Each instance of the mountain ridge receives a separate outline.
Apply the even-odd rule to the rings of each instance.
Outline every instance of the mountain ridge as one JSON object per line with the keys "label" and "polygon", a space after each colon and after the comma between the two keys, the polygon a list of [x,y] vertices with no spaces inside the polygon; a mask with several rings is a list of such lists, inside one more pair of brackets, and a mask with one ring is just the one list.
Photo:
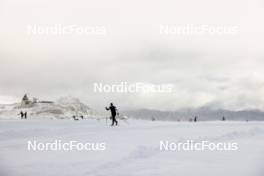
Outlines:
{"label": "mountain ridge", "polygon": [[260,110],[239,110],[235,111],[222,109],[215,109],[204,107],[200,107],[202,108],[189,108],[172,111],[165,111],[161,110],[149,109],[143,108],[145,109],[129,110],[125,111],[125,113],[128,117],[137,119],[154,120],[158,120],[179,121],[188,121],[192,119],[196,116],[199,118],[197,119],[202,121],[217,120],[222,120],[223,116],[227,120],[259,120],[263,121],[264,119],[264,112]]}

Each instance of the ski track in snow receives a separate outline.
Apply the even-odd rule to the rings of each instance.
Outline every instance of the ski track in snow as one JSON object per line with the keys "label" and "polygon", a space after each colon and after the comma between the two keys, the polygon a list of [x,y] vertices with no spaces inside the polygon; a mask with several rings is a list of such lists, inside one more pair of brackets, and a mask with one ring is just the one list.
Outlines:
{"label": "ski track in snow", "polygon": [[[6,156],[12,155],[13,151],[25,157],[25,141],[29,139],[37,139],[43,141],[50,141],[57,138],[61,138],[65,141],[75,139],[86,142],[87,138],[96,141],[100,139],[109,143],[110,151],[106,156],[99,156],[100,161],[93,152],[94,161],[90,158],[86,158],[87,154],[83,157],[77,153],[70,153],[66,154],[66,159],[71,155],[76,157],[66,162],[59,158],[63,154],[53,153],[58,159],[49,160],[49,158],[44,157],[45,153],[39,156],[39,161],[43,166],[30,162],[35,162],[35,158],[23,164],[23,162],[14,164],[10,163],[5,163],[5,167],[14,170],[21,168],[19,174],[29,176],[38,174],[40,169],[42,174],[51,176],[58,175],[74,175],[93,176],[125,176],[149,175],[143,173],[146,171],[152,175],[169,175],[174,176],[178,171],[186,170],[191,176],[202,174],[203,172],[204,163],[211,165],[211,172],[207,175],[212,175],[214,169],[218,168],[210,160],[216,158],[220,161],[224,154],[213,153],[216,155],[212,158],[211,154],[195,153],[195,157],[189,160],[189,153],[171,153],[160,151],[159,146],[159,140],[167,140],[174,142],[185,142],[190,139],[196,142],[207,140],[212,142],[225,141],[240,141],[244,142],[251,141],[258,143],[264,138],[264,124],[261,122],[244,123],[240,122],[200,122],[196,123],[170,122],[154,122],[133,120],[128,123],[121,122],[119,127],[106,127],[104,121],[86,120],[77,122],[68,120],[42,121],[27,121],[0,121],[0,154],[4,152],[10,152]],[[240,176],[261,176],[259,175],[248,174],[244,170],[251,163],[247,163],[241,170],[232,171],[236,174],[240,173]],[[225,163],[221,163],[223,168],[217,173],[213,175],[219,176],[228,173],[227,171],[231,167]],[[198,173],[193,172],[186,167],[194,167],[199,164]],[[254,153],[253,159],[260,155],[260,153]],[[50,170],[43,171],[43,167],[49,168]],[[258,150],[251,152],[260,152],[261,145]],[[241,159],[233,158],[231,153],[232,158],[240,162]],[[228,158],[228,162],[232,164],[233,161]],[[169,166],[164,165],[163,163],[169,164]],[[159,170],[159,166],[164,168]],[[178,169],[173,169],[176,165]],[[58,173],[61,169],[62,174]],[[14,173],[12,176],[19,175]],[[157,162],[160,164],[156,167]],[[3,165],[0,164],[1,169]],[[111,136],[110,140],[108,136]],[[250,173],[250,167],[248,172]]]}
{"label": "ski track in snow", "polygon": [[[128,156],[121,159],[117,161],[109,162],[105,163],[94,169],[90,171],[85,173],[85,175],[90,175],[103,176],[107,175],[104,173],[114,173],[117,175],[116,171],[130,163],[130,164],[140,160],[143,160],[154,156],[159,154],[161,152],[157,146],[157,148],[153,148],[144,146],[137,146],[136,149],[131,152],[130,152]],[[129,176],[129,173],[128,174]]]}
{"label": "ski track in snow", "polygon": [[[159,148],[159,147],[154,148],[145,146],[137,146],[133,151],[129,153],[129,155],[117,161],[109,162],[105,163],[94,169],[90,171],[85,173],[85,175],[94,175],[96,172],[95,176],[103,176],[108,175],[105,173],[115,173],[115,175],[119,175],[116,171],[123,167],[135,162],[153,157],[162,153]],[[215,141],[230,140],[234,140],[240,138],[247,138],[264,134],[264,129],[258,128],[250,128],[249,130],[245,130],[237,131],[226,133],[222,135],[214,137],[199,137],[195,139],[191,139],[196,142],[207,141],[211,141],[211,142]],[[176,142],[185,142],[190,138],[185,138],[185,139],[182,138]]]}

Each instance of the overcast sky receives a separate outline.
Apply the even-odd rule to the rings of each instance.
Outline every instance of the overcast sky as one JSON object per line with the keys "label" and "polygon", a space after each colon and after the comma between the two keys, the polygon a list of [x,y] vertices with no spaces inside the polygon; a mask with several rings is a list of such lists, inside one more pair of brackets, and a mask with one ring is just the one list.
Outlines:
{"label": "overcast sky", "polygon": [[[262,22],[264,3],[260,0],[203,0],[199,1],[191,0],[180,1],[174,0],[135,0],[131,1],[121,0],[99,0],[95,1],[85,0],[23,0],[0,0],[0,103],[7,103],[16,101],[22,97],[24,93],[47,100],[53,100],[60,96],[69,95],[79,98],[92,107],[97,108],[103,107],[112,102],[123,108],[152,108],[164,110],[169,110],[182,108],[208,106],[215,108],[238,109],[252,109],[256,108],[264,110],[264,69],[263,36],[264,26]],[[174,93],[150,93],[146,94],[138,93],[134,94],[116,93],[93,93],[93,83],[98,82],[114,84],[122,81],[131,83],[140,82],[156,84],[173,84]],[[67,35],[33,35],[28,33],[28,26],[53,26],[57,24],[64,26],[75,25],[80,26],[101,27],[105,28],[105,35],[94,34],[86,35],[73,34]],[[168,25],[174,27],[191,25],[198,26],[206,25],[213,27],[236,27],[237,31],[232,34],[213,34],[208,33],[183,35],[171,34],[167,35],[160,32],[160,25]]]}

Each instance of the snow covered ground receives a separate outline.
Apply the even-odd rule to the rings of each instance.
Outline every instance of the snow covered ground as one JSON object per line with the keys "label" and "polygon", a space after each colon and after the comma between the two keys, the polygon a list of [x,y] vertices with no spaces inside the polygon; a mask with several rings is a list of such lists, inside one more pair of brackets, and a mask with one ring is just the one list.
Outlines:
{"label": "snow covered ground", "polygon": [[[136,120],[131,120],[121,122],[119,127],[113,127],[107,126],[105,120],[83,120],[76,121],[66,120],[0,120],[0,175],[3,176],[59,176],[128,176],[201,176],[262,176],[264,173],[264,122],[200,122],[196,123],[182,122],[167,122]],[[238,144],[238,151],[160,151],[160,140],[167,140],[171,142],[177,142],[189,140],[201,141],[206,140],[212,142],[234,142]],[[102,151],[28,151],[28,141],[34,140],[41,142],[53,142],[56,140],[60,140],[64,142],[77,141],[84,143],[90,142],[91,143],[102,142],[106,144],[106,150]]]}

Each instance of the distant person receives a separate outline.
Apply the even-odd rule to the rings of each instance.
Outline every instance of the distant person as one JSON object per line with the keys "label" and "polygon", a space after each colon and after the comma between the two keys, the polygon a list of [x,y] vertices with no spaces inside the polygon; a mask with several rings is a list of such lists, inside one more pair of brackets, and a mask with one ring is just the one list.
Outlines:
{"label": "distant person", "polygon": [[197,116],[195,116],[194,121],[195,122],[197,122],[198,119]]}
{"label": "distant person", "polygon": [[24,114],[23,111],[19,111],[21,112],[17,115],[20,115],[22,120],[24,118]]}
{"label": "distant person", "polygon": [[223,121],[227,120],[226,119],[223,115],[222,120]]}
{"label": "distant person", "polygon": [[109,109],[111,112],[112,125],[113,127],[115,123],[117,127],[118,124],[118,121],[116,119],[117,112],[117,108],[112,104],[114,103],[110,103],[110,106],[109,107],[105,107],[105,108],[108,112]]}
{"label": "distant person", "polygon": [[27,119],[27,112],[25,112],[24,115],[25,119]]}
{"label": "distant person", "polygon": [[84,117],[82,114],[80,117],[83,121]]}

